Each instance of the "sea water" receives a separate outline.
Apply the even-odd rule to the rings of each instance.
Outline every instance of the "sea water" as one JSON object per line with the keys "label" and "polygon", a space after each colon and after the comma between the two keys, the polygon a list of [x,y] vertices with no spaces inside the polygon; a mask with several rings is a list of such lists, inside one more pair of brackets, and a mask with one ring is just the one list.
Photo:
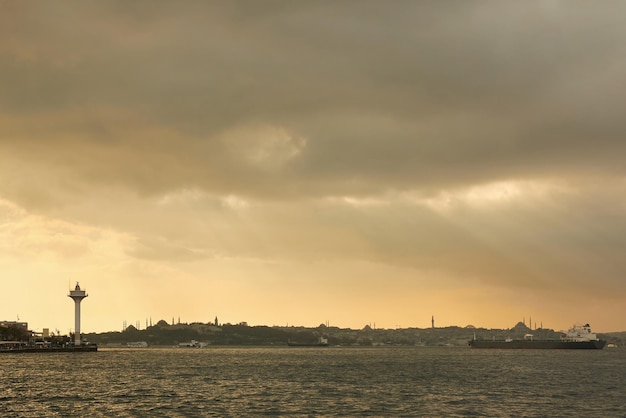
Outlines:
{"label": "sea water", "polygon": [[202,349],[182,348],[113,349],[102,348],[96,353],[0,354],[0,415],[11,417],[97,416],[108,417],[281,416],[528,416],[587,416],[626,417],[626,350],[621,348],[598,350],[485,350],[462,347],[381,347],[361,348],[349,347],[305,348],[273,347],[263,348],[207,347]]}

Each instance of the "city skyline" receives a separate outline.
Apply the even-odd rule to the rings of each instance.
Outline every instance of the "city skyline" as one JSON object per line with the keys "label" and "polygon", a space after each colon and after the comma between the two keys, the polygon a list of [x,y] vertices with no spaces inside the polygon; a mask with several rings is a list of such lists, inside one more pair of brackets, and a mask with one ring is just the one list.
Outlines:
{"label": "city skyline", "polygon": [[217,315],[223,322],[314,327],[322,323],[357,329],[374,322],[380,328],[429,328],[433,314],[438,325],[508,328],[531,314],[547,328],[566,329],[575,323],[590,323],[595,332],[626,331],[626,259],[626,201],[624,96],[626,4],[574,2],[397,2],[392,6],[379,1],[219,2],[96,2],[28,3],[11,0],[0,3],[0,273],[4,295],[0,320],[24,320],[33,328],[72,329],[73,308],[65,287],[79,282],[90,294],[82,305],[82,332],[105,332],[146,317],[208,322]]}

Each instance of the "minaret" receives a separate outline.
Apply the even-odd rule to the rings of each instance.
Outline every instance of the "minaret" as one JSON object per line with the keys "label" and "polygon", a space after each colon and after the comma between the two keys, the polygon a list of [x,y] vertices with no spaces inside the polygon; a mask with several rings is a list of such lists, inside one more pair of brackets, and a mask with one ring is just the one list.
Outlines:
{"label": "minaret", "polygon": [[435,327],[434,314],[431,319],[431,326],[434,330]]}
{"label": "minaret", "polygon": [[75,289],[69,292],[68,296],[74,300],[75,304],[75,337],[74,342],[75,346],[80,346],[81,339],[80,336],[80,304],[82,300],[88,296],[86,292],[80,289],[78,282],[77,283]]}

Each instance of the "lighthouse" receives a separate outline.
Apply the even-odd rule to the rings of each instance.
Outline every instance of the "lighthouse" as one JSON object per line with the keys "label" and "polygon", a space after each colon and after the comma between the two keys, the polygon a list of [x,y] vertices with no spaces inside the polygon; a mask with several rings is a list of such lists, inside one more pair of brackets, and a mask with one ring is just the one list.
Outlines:
{"label": "lighthouse", "polygon": [[80,305],[82,300],[88,296],[85,290],[81,290],[79,285],[77,281],[75,289],[70,291],[68,296],[74,300],[75,304],[75,337],[74,342],[75,346],[80,346],[81,341],[80,334]]}

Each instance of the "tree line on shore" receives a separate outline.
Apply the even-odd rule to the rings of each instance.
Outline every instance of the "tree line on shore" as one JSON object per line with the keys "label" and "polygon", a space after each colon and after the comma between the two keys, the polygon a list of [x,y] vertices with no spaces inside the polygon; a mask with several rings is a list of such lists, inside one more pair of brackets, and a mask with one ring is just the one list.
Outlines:
{"label": "tree line on shore", "polygon": [[[304,343],[314,343],[320,337],[326,338],[330,345],[355,346],[389,345],[454,346],[467,345],[468,340],[475,338],[489,339],[496,338],[519,338],[530,331],[537,338],[559,338],[560,333],[550,329],[531,329],[520,323],[510,329],[494,329],[476,328],[472,326],[462,327],[453,326],[440,328],[375,329],[367,326],[359,330],[329,326],[322,324],[314,328],[291,326],[249,326],[245,323],[216,325],[212,323],[170,324],[162,320],[155,325],[142,330],[129,326],[123,331],[85,334],[84,338],[91,342],[104,346],[122,346],[135,342],[142,341],[151,346],[174,346],[194,340],[209,345],[265,345],[284,346],[289,341]],[[621,344],[626,338],[626,333],[614,333],[600,336],[612,342]]]}

